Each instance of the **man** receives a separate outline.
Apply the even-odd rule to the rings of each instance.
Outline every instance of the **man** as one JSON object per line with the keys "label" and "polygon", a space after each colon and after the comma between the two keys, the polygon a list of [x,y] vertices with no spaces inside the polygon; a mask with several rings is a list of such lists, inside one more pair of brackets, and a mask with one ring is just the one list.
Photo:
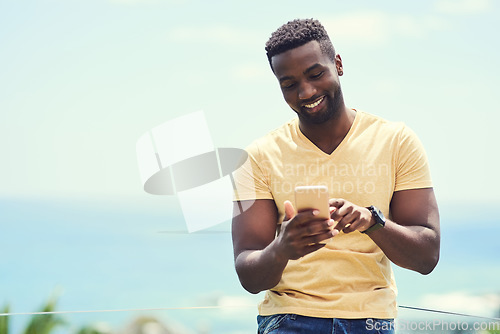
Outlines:
{"label": "man", "polygon": [[[343,74],[342,58],[335,51],[323,26],[317,20],[293,20],[274,32],[266,45],[267,56],[273,72],[278,80],[285,100],[299,116],[246,148],[250,157],[236,175],[235,211],[244,208],[233,220],[233,241],[236,269],[242,286],[251,293],[266,291],[265,299],[259,306],[259,333],[393,333],[393,319],[396,315],[396,288],[390,263],[425,274],[430,273],[438,262],[440,237],[438,209],[433,191],[425,152],[415,134],[402,124],[389,122],[374,116],[345,106],[339,79]],[[302,185],[326,185],[329,191],[331,219],[319,219],[315,209],[296,212],[293,204],[295,187]]]}

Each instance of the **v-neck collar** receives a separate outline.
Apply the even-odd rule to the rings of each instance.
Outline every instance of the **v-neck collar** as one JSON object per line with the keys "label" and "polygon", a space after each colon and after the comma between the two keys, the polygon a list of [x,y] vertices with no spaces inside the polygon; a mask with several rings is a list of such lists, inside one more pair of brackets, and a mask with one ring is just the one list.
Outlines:
{"label": "v-neck collar", "polygon": [[295,119],[295,131],[297,132],[299,139],[305,143],[308,147],[315,151],[324,156],[333,156],[337,152],[344,146],[345,146],[360,121],[361,115],[362,112],[355,110],[357,109],[351,109],[355,111],[355,117],[351,126],[347,134],[339,144],[333,151],[333,152],[329,154],[323,151],[305,136],[300,129],[299,125],[298,118]]}

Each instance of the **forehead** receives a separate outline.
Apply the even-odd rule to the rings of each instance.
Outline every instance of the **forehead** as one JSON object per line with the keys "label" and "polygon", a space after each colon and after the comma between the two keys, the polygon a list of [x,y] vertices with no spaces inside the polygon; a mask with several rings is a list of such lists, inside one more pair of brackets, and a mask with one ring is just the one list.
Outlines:
{"label": "forehead", "polygon": [[323,53],[318,42],[316,41],[312,41],[303,45],[274,56],[271,59],[275,75],[278,77],[291,75],[296,72],[300,72],[301,73],[313,65],[318,64],[325,66],[334,65],[328,56]]}

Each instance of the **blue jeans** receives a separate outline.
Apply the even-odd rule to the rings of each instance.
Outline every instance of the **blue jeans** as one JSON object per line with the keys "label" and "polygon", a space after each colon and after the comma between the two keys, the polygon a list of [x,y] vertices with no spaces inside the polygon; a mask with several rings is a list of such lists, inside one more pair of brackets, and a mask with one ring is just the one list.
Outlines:
{"label": "blue jeans", "polygon": [[258,326],[258,334],[298,334],[303,333],[326,334],[395,334],[394,323],[393,319],[355,319],[321,318],[309,317],[292,314],[279,314],[268,316],[257,316]]}

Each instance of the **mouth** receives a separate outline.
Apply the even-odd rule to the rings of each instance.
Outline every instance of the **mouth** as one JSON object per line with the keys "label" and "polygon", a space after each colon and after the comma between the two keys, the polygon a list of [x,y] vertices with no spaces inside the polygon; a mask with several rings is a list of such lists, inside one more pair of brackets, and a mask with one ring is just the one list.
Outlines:
{"label": "mouth", "polygon": [[325,96],[322,96],[315,101],[309,104],[304,104],[303,107],[310,110],[311,111],[320,105],[324,100]]}

